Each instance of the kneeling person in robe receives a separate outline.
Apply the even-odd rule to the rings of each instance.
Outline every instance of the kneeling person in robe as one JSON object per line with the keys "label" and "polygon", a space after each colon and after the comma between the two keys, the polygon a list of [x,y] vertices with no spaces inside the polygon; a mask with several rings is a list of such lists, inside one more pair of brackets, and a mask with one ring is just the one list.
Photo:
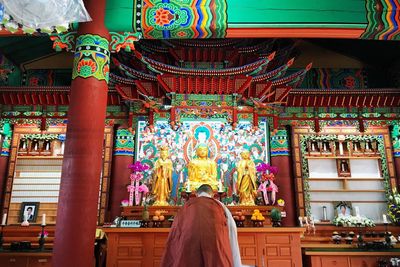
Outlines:
{"label": "kneeling person in robe", "polygon": [[237,231],[235,223],[229,210],[220,202],[212,198],[213,191],[210,185],[201,185],[196,191],[197,197],[191,199],[184,205],[175,218],[166,244],[166,249],[162,261],[161,266],[166,267],[179,267],[183,266],[198,267],[214,267],[218,266],[225,267],[232,266],[237,267],[242,266],[237,239]]}

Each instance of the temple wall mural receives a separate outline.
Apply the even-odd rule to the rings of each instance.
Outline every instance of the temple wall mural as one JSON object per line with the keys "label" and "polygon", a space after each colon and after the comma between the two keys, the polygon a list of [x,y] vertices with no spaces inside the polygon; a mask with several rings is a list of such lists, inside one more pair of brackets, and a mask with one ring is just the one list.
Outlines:
{"label": "temple wall mural", "polygon": [[267,162],[269,157],[267,137],[268,128],[265,122],[261,122],[258,129],[254,129],[250,122],[240,122],[234,130],[230,124],[228,124],[223,121],[182,121],[178,127],[173,130],[167,121],[157,121],[154,126],[153,130],[150,129],[145,121],[139,121],[138,126],[138,142],[136,159],[150,166],[150,170],[147,174],[147,179],[151,179],[151,171],[157,158],[158,160],[160,147],[167,146],[173,163],[173,177],[174,187],[173,194],[176,201],[177,191],[187,179],[188,172],[187,167],[188,164],[196,155],[195,149],[201,144],[206,144],[209,149],[209,157],[217,162],[218,170],[218,179],[222,179],[224,186],[228,186],[228,194],[236,193],[234,186],[237,180],[236,165],[240,158],[240,153],[244,150],[249,150],[251,154],[251,158],[256,164]]}

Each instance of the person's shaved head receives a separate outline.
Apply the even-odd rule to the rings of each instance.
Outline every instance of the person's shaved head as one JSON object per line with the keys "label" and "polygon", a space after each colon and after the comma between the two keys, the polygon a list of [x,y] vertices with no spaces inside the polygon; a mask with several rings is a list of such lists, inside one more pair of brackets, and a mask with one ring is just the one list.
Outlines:
{"label": "person's shaved head", "polygon": [[202,192],[209,194],[211,197],[213,194],[213,190],[211,186],[207,184],[204,184],[200,186],[196,191],[197,194],[204,193]]}

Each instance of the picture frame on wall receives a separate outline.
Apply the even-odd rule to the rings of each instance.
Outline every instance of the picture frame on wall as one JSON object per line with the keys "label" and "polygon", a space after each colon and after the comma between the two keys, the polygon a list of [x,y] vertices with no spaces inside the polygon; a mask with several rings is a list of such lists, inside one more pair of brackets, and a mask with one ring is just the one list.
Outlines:
{"label": "picture frame on wall", "polygon": [[30,222],[36,222],[38,214],[40,202],[23,202],[21,203],[20,216],[20,222],[23,222],[26,216],[27,221]]}
{"label": "picture frame on wall", "polygon": [[351,202],[343,201],[339,201],[341,202],[335,202],[333,203],[335,212],[335,217],[347,217],[352,215],[352,206]]}

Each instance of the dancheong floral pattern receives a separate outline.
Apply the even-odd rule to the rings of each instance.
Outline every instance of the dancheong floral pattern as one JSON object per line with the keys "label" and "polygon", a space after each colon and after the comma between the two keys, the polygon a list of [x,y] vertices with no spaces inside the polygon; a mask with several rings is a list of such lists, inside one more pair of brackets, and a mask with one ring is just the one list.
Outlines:
{"label": "dancheong floral pattern", "polygon": [[78,77],[85,78],[93,77],[99,80],[104,80],[108,83],[109,75],[109,65],[110,61],[109,57],[110,53],[108,48],[109,44],[108,40],[104,38],[97,35],[86,34],[78,37],[76,43],[76,51],[74,57],[74,67],[72,76],[72,80]]}
{"label": "dancheong floral pattern", "polygon": [[143,5],[137,10],[134,22],[135,30],[143,33],[144,38],[151,39],[186,38],[222,38],[226,36],[227,20],[227,5],[226,0],[216,0],[212,1],[206,0],[183,0],[179,1],[163,0],[143,0]]}

